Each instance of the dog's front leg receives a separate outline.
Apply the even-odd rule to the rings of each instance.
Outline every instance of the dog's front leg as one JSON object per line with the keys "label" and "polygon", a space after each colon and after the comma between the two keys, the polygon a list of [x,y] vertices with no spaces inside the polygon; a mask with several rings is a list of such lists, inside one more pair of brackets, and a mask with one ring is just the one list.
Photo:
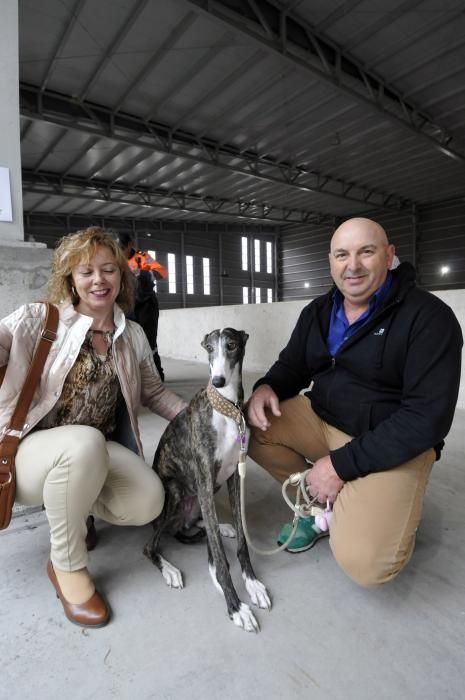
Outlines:
{"label": "dog's front leg", "polygon": [[248,548],[243,529],[240,502],[240,484],[238,472],[236,469],[227,481],[230,502],[237,539],[237,555],[239,560],[246,589],[253,603],[259,607],[270,610],[272,605],[270,597],[265,586],[257,578],[254,572],[250,559]]}
{"label": "dog's front leg", "polygon": [[172,482],[168,482],[165,486],[165,503],[161,514],[152,523],[154,531],[152,537],[144,548],[144,553],[160,571],[167,585],[172,588],[183,589],[183,579],[181,571],[162,556],[159,550],[159,544],[162,533],[166,530],[169,524],[176,514],[179,497],[176,483]]}
{"label": "dog's front leg", "polygon": [[201,473],[197,475],[198,497],[207,534],[208,542],[209,572],[216,587],[225,597],[229,617],[236,625],[247,631],[259,631],[259,625],[249,606],[241,602],[233,585],[225,552],[219,529],[219,524],[213,494],[213,485],[209,468],[199,469]]}

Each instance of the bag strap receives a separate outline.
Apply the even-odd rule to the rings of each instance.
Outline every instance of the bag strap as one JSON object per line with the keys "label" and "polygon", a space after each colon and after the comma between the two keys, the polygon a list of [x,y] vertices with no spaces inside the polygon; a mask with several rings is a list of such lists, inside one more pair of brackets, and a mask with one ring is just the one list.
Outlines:
{"label": "bag strap", "polygon": [[15,467],[14,461],[25,420],[35,390],[38,384],[50,348],[55,339],[59,316],[57,307],[47,302],[43,302],[46,308],[46,317],[40,340],[35,352],[11,419],[4,433],[0,439],[0,485],[12,479]]}
{"label": "bag strap", "polygon": [[[0,440],[0,454],[10,457],[15,455],[32,398],[40,379],[43,368],[52,343],[55,341],[58,324],[58,311],[57,307],[47,302],[43,302],[46,307],[46,317],[40,340],[33,357],[13,414],[3,436]],[[2,462],[0,462],[0,477],[5,470],[2,470]],[[8,467],[6,461],[4,466]]]}

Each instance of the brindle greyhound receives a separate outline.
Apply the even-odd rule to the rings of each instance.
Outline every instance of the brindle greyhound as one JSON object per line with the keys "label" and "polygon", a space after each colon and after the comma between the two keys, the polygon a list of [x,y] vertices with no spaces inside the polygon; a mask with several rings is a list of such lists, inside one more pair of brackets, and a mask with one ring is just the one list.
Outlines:
{"label": "brindle greyhound", "polygon": [[201,344],[208,351],[210,371],[210,384],[195,395],[188,406],[170,423],[163,434],[154,457],[153,468],[161,478],[166,493],[163,511],[153,523],[154,535],[143,551],[159,569],[168,585],[180,589],[184,587],[181,572],[160,555],[159,543],[162,533],[169,531],[183,541],[197,540],[207,532],[209,570],[214,584],[225,596],[228,613],[234,624],[248,631],[259,631],[258,623],[249,606],[241,602],[233,585],[221,535],[234,536],[234,530],[219,524],[213,495],[226,480],[237,538],[237,554],[246,588],[253,604],[261,608],[271,609],[271,601],[265,586],[256,578],[250,560],[241,520],[239,480],[237,466],[240,450],[247,439],[245,423],[241,409],[243,398],[242,369],[247,333],[230,328],[213,331],[205,336]]}

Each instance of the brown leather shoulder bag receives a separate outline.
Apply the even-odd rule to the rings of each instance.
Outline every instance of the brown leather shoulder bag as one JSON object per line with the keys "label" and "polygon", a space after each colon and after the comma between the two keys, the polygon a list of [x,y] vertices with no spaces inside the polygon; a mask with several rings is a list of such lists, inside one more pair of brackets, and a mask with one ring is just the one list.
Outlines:
{"label": "brown leather shoulder bag", "polygon": [[[16,490],[15,458],[26,416],[35,390],[39,382],[46,358],[50,348],[56,337],[56,332],[58,324],[58,309],[54,305],[44,302],[46,306],[46,317],[40,340],[35,352],[11,419],[0,439],[0,530],[7,528],[10,523]],[[6,365],[0,373],[0,386],[6,370]]]}

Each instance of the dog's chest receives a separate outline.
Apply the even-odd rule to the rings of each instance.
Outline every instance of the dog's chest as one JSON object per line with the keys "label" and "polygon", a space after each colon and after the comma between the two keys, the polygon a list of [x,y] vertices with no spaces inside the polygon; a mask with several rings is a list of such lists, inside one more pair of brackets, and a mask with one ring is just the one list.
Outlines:
{"label": "dog's chest", "polygon": [[216,476],[215,482],[218,486],[229,478],[236,468],[239,459],[240,445],[239,431],[238,426],[233,419],[226,417],[214,410],[212,418],[213,428],[216,434],[215,462],[220,462],[220,468]]}

